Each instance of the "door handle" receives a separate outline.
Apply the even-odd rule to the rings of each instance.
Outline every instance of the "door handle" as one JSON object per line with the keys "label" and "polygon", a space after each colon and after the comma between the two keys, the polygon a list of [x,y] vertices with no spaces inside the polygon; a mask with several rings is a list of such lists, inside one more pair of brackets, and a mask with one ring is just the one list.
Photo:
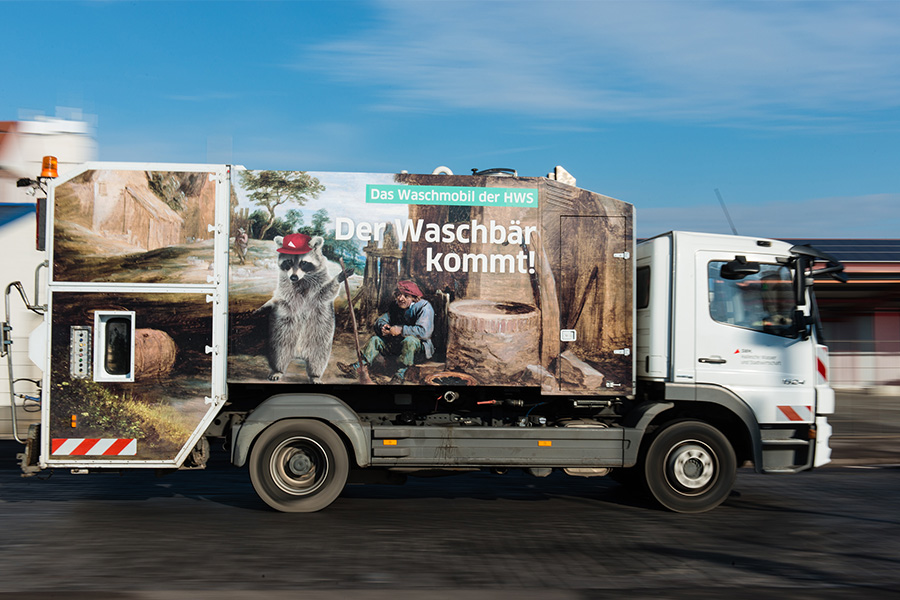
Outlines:
{"label": "door handle", "polygon": [[706,364],[725,364],[727,361],[721,358],[707,358],[698,358],[698,362]]}

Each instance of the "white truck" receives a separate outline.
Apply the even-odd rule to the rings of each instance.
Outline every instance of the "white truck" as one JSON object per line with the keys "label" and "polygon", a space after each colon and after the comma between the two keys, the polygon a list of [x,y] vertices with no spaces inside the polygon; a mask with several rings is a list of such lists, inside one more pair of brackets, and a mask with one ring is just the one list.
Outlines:
{"label": "white truck", "polygon": [[[348,482],[395,482],[417,472],[520,469],[539,477],[560,469],[573,476],[608,476],[646,489],[666,508],[686,514],[711,510],[729,496],[738,467],[750,462],[759,473],[794,473],[827,464],[834,399],[812,291],[814,274],[841,276],[842,265],[823,252],[774,240],[673,231],[635,244],[633,205],[576,187],[561,167],[546,177],[522,177],[501,169],[455,177],[443,168],[425,175],[248,170],[222,165],[87,163],[49,183],[47,207],[47,269],[40,296],[46,299],[43,324],[29,337],[28,355],[42,368],[40,421],[31,425],[20,459],[25,475],[59,467],[85,473],[132,468],[187,469],[204,467],[212,443],[224,443],[235,466],[248,466],[255,490],[266,503],[279,511],[310,512],[329,506]],[[10,353],[12,324],[6,316],[2,352]]]}

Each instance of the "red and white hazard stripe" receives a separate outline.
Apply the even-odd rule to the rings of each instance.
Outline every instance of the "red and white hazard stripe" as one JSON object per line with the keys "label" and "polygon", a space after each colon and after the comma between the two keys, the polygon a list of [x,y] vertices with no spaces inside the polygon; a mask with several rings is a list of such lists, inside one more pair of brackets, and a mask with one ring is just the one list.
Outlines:
{"label": "red and white hazard stripe", "polygon": [[777,405],[778,410],[776,417],[776,422],[810,422],[814,420],[813,406],[797,405]]}
{"label": "red and white hazard stripe", "polygon": [[136,455],[137,445],[137,439],[96,439],[74,438],[58,438],[51,441],[51,455],[56,456],[132,456]]}
{"label": "red and white hazard stripe", "polygon": [[816,345],[816,361],[817,385],[828,385],[829,355],[827,346],[821,345]]}

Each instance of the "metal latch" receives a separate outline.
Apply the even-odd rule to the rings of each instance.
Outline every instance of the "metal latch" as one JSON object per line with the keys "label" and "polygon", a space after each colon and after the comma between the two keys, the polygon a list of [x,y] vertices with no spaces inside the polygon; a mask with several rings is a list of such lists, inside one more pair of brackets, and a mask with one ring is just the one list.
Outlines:
{"label": "metal latch", "polygon": [[619,355],[630,356],[631,352],[630,348],[626,348],[622,349],[618,349],[614,350],[614,354]]}
{"label": "metal latch", "polygon": [[630,253],[626,251],[627,252],[615,253],[612,255],[616,258],[621,258],[627,260],[630,258]]}
{"label": "metal latch", "polygon": [[12,326],[7,322],[3,322],[0,331],[0,357],[5,357],[9,351],[6,349],[14,343],[11,336]]}

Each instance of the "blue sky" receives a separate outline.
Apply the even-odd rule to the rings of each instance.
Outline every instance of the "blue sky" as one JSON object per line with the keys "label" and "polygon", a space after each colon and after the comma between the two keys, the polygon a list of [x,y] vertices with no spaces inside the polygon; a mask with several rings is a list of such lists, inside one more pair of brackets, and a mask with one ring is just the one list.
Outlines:
{"label": "blue sky", "polygon": [[0,2],[4,32],[0,39],[4,76],[0,82],[0,120],[84,114],[95,123],[100,160],[154,162],[230,162],[251,168],[325,171],[428,172],[442,164],[463,175],[473,168],[512,167],[524,175],[543,175],[560,164],[577,177],[579,186],[636,204],[640,237],[675,229],[731,233],[714,191],[719,189],[740,234],[771,237],[900,237],[900,1],[808,2],[630,1],[480,2]]}

